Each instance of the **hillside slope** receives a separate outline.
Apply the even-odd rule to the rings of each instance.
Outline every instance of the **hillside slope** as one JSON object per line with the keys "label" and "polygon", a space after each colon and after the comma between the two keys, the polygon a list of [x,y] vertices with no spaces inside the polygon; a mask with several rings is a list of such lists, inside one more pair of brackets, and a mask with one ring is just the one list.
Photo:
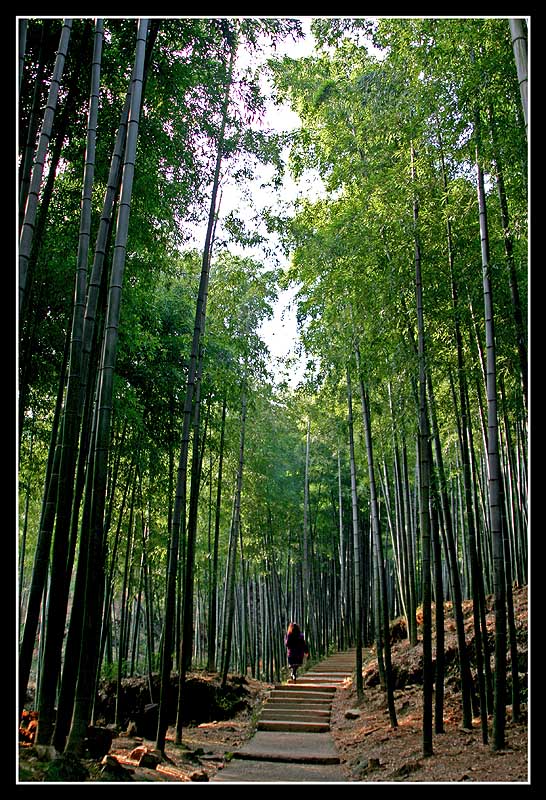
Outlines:
{"label": "hillside slope", "polygon": [[[511,720],[511,706],[507,710],[506,749],[496,753],[487,745],[483,744],[479,717],[474,719],[472,731],[461,727],[461,717],[455,625],[446,607],[446,669],[444,715],[445,733],[433,735],[434,756],[422,758],[422,690],[422,644],[410,648],[407,638],[393,643],[392,656],[395,679],[395,703],[399,728],[390,728],[385,692],[380,688],[377,661],[373,652],[369,652],[364,671],[364,698],[358,705],[353,682],[337,693],[332,716],[333,735],[345,761],[348,780],[364,781],[475,782],[525,782],[529,781],[528,736],[528,675],[527,671],[528,641],[527,586],[514,591],[514,603],[518,643],[519,673],[523,721],[516,723]],[[467,601],[464,606],[468,649],[473,653],[472,603]],[[492,598],[488,598],[489,612],[486,619],[491,650],[494,646],[494,615],[492,609]],[[508,656],[508,676],[511,686],[510,661]]]}

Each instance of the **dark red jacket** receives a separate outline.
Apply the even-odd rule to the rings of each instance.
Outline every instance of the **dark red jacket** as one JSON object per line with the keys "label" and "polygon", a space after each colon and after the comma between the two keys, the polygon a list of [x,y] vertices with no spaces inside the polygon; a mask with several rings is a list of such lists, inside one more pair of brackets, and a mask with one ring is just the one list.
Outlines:
{"label": "dark red jacket", "polygon": [[309,654],[308,646],[302,634],[285,634],[285,645],[287,649],[288,664],[301,665],[303,662],[304,654]]}

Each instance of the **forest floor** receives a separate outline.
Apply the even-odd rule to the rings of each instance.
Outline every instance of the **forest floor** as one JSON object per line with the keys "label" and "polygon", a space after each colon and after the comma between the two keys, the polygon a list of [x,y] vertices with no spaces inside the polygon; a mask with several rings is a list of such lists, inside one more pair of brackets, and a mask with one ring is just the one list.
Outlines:
{"label": "forest floor", "polygon": [[[483,742],[479,717],[474,720],[472,729],[463,729],[461,723],[460,694],[457,690],[456,660],[448,658],[457,650],[453,619],[446,618],[446,652],[448,656],[446,671],[444,711],[444,733],[433,735],[433,756],[422,757],[422,693],[421,688],[422,646],[410,647],[407,639],[393,641],[392,659],[396,682],[395,703],[398,726],[391,728],[385,694],[379,685],[376,656],[373,650],[364,650],[364,696],[359,702],[353,682],[349,680],[336,692],[332,710],[331,729],[348,782],[394,782],[449,783],[462,782],[529,783],[529,768],[527,686],[527,588],[523,587],[514,591],[514,601],[520,663],[520,681],[522,685],[522,721],[517,723],[511,720],[511,706],[507,708],[506,746],[498,752]],[[107,756],[110,766],[94,761],[83,762],[88,774],[83,781],[184,782],[207,781],[231,759],[235,751],[254,734],[261,706],[273,685],[248,678],[246,684],[249,700],[246,708],[227,720],[188,725],[184,728],[181,746],[174,743],[174,729],[168,729],[164,759],[150,767],[138,766],[142,752],[153,753],[154,742],[135,735],[119,735],[113,741]],[[31,748],[21,748],[19,781],[50,781],[47,764],[40,760]],[[471,603],[465,607],[468,633],[467,642],[473,641]],[[494,616],[491,611],[487,616],[487,625],[493,637]]]}
{"label": "forest floor", "polygon": [[[444,707],[444,733],[433,735],[433,756],[422,756],[422,643],[412,648],[406,638],[392,644],[392,660],[396,683],[395,704],[398,726],[393,729],[390,724],[385,693],[380,687],[376,656],[371,652],[363,670],[364,690],[362,701],[358,701],[353,681],[336,693],[331,722],[332,732],[350,781],[483,782],[517,782],[526,783],[530,781],[528,726],[528,668],[528,597],[527,586],[514,590],[514,610],[518,647],[522,721],[512,721],[512,707],[507,705],[505,748],[495,752],[489,743],[484,745],[479,715],[473,719],[473,729],[462,728],[460,693],[458,689],[458,666],[455,624],[446,607],[445,634],[446,671]],[[472,602],[464,602],[466,638],[472,652],[473,640]],[[494,647],[494,616],[492,598],[488,598],[487,627],[491,653]],[[508,681],[511,688],[510,662],[508,658]],[[492,718],[488,717],[489,739],[491,735]]]}

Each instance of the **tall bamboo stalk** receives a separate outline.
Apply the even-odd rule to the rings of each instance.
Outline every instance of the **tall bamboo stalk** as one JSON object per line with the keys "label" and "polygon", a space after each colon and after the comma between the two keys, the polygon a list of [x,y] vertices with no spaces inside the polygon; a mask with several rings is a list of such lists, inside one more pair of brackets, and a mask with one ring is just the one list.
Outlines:
{"label": "tall bamboo stalk", "polygon": [[167,586],[165,598],[164,631],[161,658],[161,682],[158,729],[156,739],[156,748],[163,752],[168,724],[169,709],[168,703],[174,632],[176,582],[178,567],[178,553],[180,538],[180,532],[185,530],[186,487],[191,415],[193,405],[203,323],[205,319],[203,310],[206,305],[210,273],[210,254],[215,220],[216,204],[219,187],[220,173],[224,152],[224,142],[234,62],[237,48],[235,39],[232,39],[226,83],[223,101],[221,122],[206,235],[203,251],[200,281],[196,306],[196,311],[185,396],[183,429],[178,467],[176,492],[172,523],[167,571]]}
{"label": "tall bamboo stalk", "polygon": [[226,685],[231,656],[231,650],[235,605],[235,572],[237,543],[241,522],[241,499],[243,476],[247,406],[246,388],[243,384],[241,404],[241,423],[238,464],[235,487],[229,545],[226,586],[224,624],[224,644],[222,674],[222,686]]}
{"label": "tall bamboo stalk", "polygon": [[509,18],[509,24],[519,86],[525,125],[526,137],[528,126],[528,78],[527,55],[527,40],[525,35],[521,18]]}
{"label": "tall bamboo stalk", "polygon": [[339,557],[340,579],[340,635],[339,639],[341,650],[345,646],[348,629],[347,592],[346,560],[345,555],[345,538],[343,512],[342,476],[341,471],[341,454],[339,446],[337,455],[338,477],[338,513],[339,535]]}
{"label": "tall bamboo stalk", "polygon": [[93,451],[93,477],[91,486],[89,561],[85,603],[84,628],[73,718],[66,749],[75,752],[82,750],[92,706],[100,638],[101,613],[104,590],[104,523],[107,474],[113,404],[113,389],[129,224],[143,86],[146,43],[149,21],[141,18],[138,24],[130,110],[129,114],[120,199],[117,218],[116,235],[108,294],[108,302],[98,392],[96,433]]}
{"label": "tall bamboo stalk", "polygon": [[19,26],[18,52],[19,60],[19,90],[21,89],[26,47],[27,30],[28,20],[26,19],[19,19]]}
{"label": "tall bamboo stalk", "polygon": [[37,59],[37,70],[35,80],[31,107],[27,124],[25,143],[21,150],[21,164],[19,172],[19,233],[21,230],[24,220],[30,182],[36,145],[36,139],[40,121],[40,109],[44,80],[45,63],[47,59],[46,42],[49,26],[55,21],[45,19],[41,27],[40,44]]}
{"label": "tall bamboo stalk", "polygon": [[19,688],[19,712],[23,711],[32,664],[33,651],[40,617],[40,606],[46,599],[47,576],[50,558],[50,553],[55,517],[60,456],[60,443],[62,435],[59,430],[62,425],[62,401],[65,384],[65,376],[68,363],[69,344],[67,336],[52,426],[44,485],[37,541],[34,556],[31,584],[27,601],[25,620],[19,654],[18,670]]}
{"label": "tall bamboo stalk", "polygon": [[[431,565],[431,532],[429,506],[430,494],[429,428],[428,419],[426,378],[427,372],[426,362],[422,275],[421,270],[421,255],[419,231],[419,207],[416,187],[414,190],[413,212],[414,234],[415,288],[418,332],[419,388],[419,482],[422,586],[423,618],[423,756],[433,755],[432,732],[433,671],[432,662]],[[411,150],[411,168],[412,180],[415,188],[415,151],[412,143]]]}
{"label": "tall bamboo stalk", "polygon": [[489,106],[488,115],[494,154],[495,177],[498,193],[505,251],[509,275],[509,283],[511,299],[511,311],[513,315],[516,341],[519,359],[523,397],[525,408],[528,408],[528,358],[525,326],[522,313],[521,302],[514,256],[513,238],[511,229],[504,175],[500,157],[497,139],[497,128],[493,108]]}
{"label": "tall bamboo stalk", "polygon": [[207,670],[216,672],[216,632],[218,588],[217,584],[218,568],[218,557],[222,490],[223,468],[226,414],[227,406],[227,399],[224,394],[222,405],[222,413],[220,434],[219,457],[217,476],[217,485],[215,510],[213,554],[211,569],[211,583],[209,607],[208,652]]}
{"label": "tall bamboo stalk", "polygon": [[51,580],[52,588],[49,605],[46,647],[47,659],[44,663],[47,672],[51,672],[42,683],[43,693],[40,700],[42,727],[40,738],[52,735],[47,722],[49,714],[47,709],[54,700],[53,681],[60,668],[61,652],[71,569],[67,566],[72,560],[72,550],[69,539],[75,486],[74,477],[77,459],[77,447],[80,417],[79,402],[81,363],[81,337],[85,299],[89,242],[91,223],[91,203],[94,174],[103,29],[102,20],[96,20],[87,131],[87,144],[85,157],[74,298],[72,320],[68,377],[63,420],[57,498],[57,503]]}
{"label": "tall bamboo stalk", "polygon": [[309,517],[310,513],[309,502],[309,476],[310,454],[310,419],[307,419],[305,453],[304,484],[303,523],[303,578],[304,612],[304,629],[312,640],[310,643],[311,652],[317,644],[315,638],[311,633],[312,629],[311,621],[312,617],[311,575],[309,551],[310,547]]}
{"label": "tall bamboo stalk", "polygon": [[506,708],[506,592],[500,494],[500,462],[498,442],[496,355],[493,298],[487,216],[483,169],[481,165],[479,114],[476,113],[476,166],[483,286],[486,343],[487,391],[487,436],[488,476],[488,503],[493,552],[493,578],[495,602],[495,675],[494,690],[493,749],[498,750],[504,748],[505,740]]}
{"label": "tall bamboo stalk", "polygon": [[19,313],[24,315],[29,263],[30,259],[33,237],[39,203],[39,198],[45,162],[56,110],[62,76],[64,69],[72,27],[72,19],[65,19],[63,22],[54,70],[51,80],[49,92],[30,180],[30,184],[20,238],[19,247]]}
{"label": "tall bamboo stalk", "polygon": [[361,574],[361,555],[360,528],[358,506],[354,441],[352,387],[349,367],[346,372],[347,380],[347,393],[349,440],[350,473],[351,477],[352,518],[353,538],[353,564],[354,598],[353,606],[354,610],[355,638],[355,665],[357,697],[361,698],[363,694],[362,655],[362,597]]}
{"label": "tall bamboo stalk", "polygon": [[382,627],[384,659],[385,663],[385,675],[387,699],[391,728],[397,728],[397,718],[394,703],[393,675],[391,657],[389,607],[383,550],[379,516],[379,509],[376,485],[369,400],[363,378],[359,346],[356,340],[354,345],[360,392],[368,469],[368,478],[370,493],[371,524],[379,586],[381,617],[376,620],[378,627]]}

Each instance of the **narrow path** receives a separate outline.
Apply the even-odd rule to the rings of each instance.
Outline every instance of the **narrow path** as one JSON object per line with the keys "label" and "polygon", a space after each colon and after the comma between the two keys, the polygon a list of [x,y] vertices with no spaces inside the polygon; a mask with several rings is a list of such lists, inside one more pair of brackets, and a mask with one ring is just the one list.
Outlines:
{"label": "narrow path", "polygon": [[355,653],[354,649],[332,655],[299,677],[297,681],[275,685],[263,707],[254,737],[244,744],[235,754],[231,762],[223,769],[217,772],[212,780],[216,782],[344,782],[345,778],[340,763],[340,759],[330,732],[330,720],[333,697],[337,688],[354,671]]}

